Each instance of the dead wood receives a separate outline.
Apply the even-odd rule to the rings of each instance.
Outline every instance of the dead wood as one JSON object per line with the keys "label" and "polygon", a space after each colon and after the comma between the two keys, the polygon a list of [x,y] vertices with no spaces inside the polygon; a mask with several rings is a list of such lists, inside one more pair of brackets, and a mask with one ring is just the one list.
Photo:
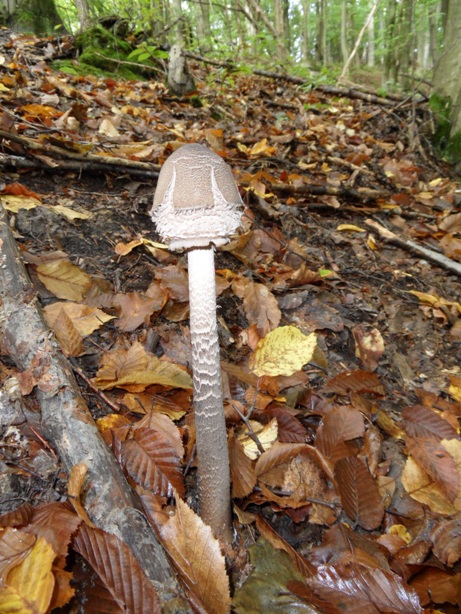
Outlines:
{"label": "dead wood", "polygon": [[386,242],[394,244],[429,261],[434,263],[443,268],[461,277],[461,263],[456,262],[444,255],[424,247],[413,241],[406,239],[400,237],[383,226],[374,220],[369,219],[365,220],[365,224],[377,232],[380,238]]}
{"label": "dead wood", "polygon": [[[133,176],[138,176],[145,179],[157,179],[159,172],[155,170],[146,170],[143,168],[135,168],[131,164],[129,168],[112,162],[110,158],[102,162],[95,162],[79,160],[54,160],[52,166],[39,158],[33,157],[30,159],[15,155],[0,154],[0,167],[18,169],[40,169],[49,172],[65,170],[69,170],[79,172],[85,171],[98,172],[128,173]],[[157,168],[153,164],[151,168]]]}
{"label": "dead wood", "polygon": [[[41,411],[38,428],[41,434],[56,451],[68,472],[77,464],[84,463],[88,468],[84,505],[89,516],[97,526],[116,535],[128,545],[148,577],[158,590],[161,599],[165,602],[181,594],[176,578],[170,567],[164,551],[142,513],[116,459],[103,440],[81,395],[69,364],[60,351],[51,333],[46,326],[33,288],[21,259],[19,251],[11,232],[5,211],[0,203],[0,318],[1,352],[10,355],[20,370],[28,373],[34,385],[34,392]],[[186,604],[182,611],[190,611]]]}
{"label": "dead wood", "polygon": [[[296,195],[327,195],[336,196],[363,201],[374,200],[378,198],[385,198],[389,196],[389,192],[360,187],[355,189],[342,186],[330,186],[310,185],[294,186],[289,184],[275,183],[270,185],[271,190],[277,193]],[[298,202],[296,206],[301,206]]]}
{"label": "dead wood", "polygon": [[[348,86],[344,87],[317,84],[313,83],[307,79],[290,75],[283,73],[276,73],[259,69],[253,69],[251,72],[256,75],[263,76],[274,80],[285,81],[299,85],[310,86],[315,90],[320,91],[327,94],[364,100],[370,103],[388,107],[394,106],[396,100],[400,100],[400,98],[391,94],[387,97],[383,97],[376,94],[364,91],[356,87],[352,87]],[[191,52],[184,52],[184,55],[203,63],[225,68],[234,71],[238,71],[239,66],[229,60],[223,61],[213,60]],[[428,99],[423,96],[416,102],[423,102]]]}
{"label": "dead wood", "polygon": [[26,137],[0,130],[0,137],[4,143],[10,141],[22,145],[24,148],[33,152],[38,152],[44,156],[52,158],[48,163],[42,156],[41,161],[53,168],[55,166],[54,157],[73,160],[81,162],[88,162],[100,164],[108,166],[117,166],[127,170],[134,169],[143,170],[149,172],[160,170],[160,166],[151,163],[131,160],[119,157],[104,156],[87,152],[79,152],[54,145],[46,140],[40,141]]}

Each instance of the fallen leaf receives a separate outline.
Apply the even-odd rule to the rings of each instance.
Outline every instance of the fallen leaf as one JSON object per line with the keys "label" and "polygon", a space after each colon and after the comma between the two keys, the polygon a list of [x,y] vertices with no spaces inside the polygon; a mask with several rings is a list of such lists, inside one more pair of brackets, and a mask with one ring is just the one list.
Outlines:
{"label": "fallen leaf", "polygon": [[297,328],[293,326],[287,326],[285,327],[280,327],[267,334],[265,338],[259,341],[256,349],[250,360],[250,369],[259,377],[264,375],[273,376],[283,375],[290,376],[300,369],[311,360],[317,342],[316,335],[312,333],[306,336]]}

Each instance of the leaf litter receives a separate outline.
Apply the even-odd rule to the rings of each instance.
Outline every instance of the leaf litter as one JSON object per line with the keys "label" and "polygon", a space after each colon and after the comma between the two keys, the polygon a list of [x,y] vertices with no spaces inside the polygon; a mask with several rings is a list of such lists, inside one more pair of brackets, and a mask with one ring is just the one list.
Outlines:
{"label": "leaf litter", "polygon": [[[188,589],[191,605],[199,611],[218,612],[234,611],[381,612],[459,612],[461,483],[460,404],[461,313],[458,276],[402,248],[385,242],[363,222],[371,217],[401,236],[460,263],[460,192],[447,167],[435,160],[422,132],[419,149],[411,150],[403,127],[412,110],[403,103],[391,114],[365,101],[255,75],[224,72],[192,62],[202,107],[193,106],[190,99],[170,99],[162,83],[119,81],[33,70],[40,48],[16,35],[1,52],[11,60],[0,80],[5,84],[0,120],[3,174],[1,196],[47,319],[62,349],[85,379],[78,379],[100,429],[139,494],[144,509]],[[234,504],[235,543],[224,552],[194,510],[196,493],[188,318],[187,272],[184,257],[164,250],[148,217],[157,173],[167,156],[183,142],[196,141],[215,147],[233,169],[247,206],[241,234],[218,252],[219,317]],[[0,612],[29,607],[43,613],[76,601],[113,611],[158,611],[158,596],[128,549],[117,537],[91,527],[80,502],[84,475],[70,487],[72,507],[66,503],[68,478],[35,427],[8,408],[1,429]],[[34,373],[18,373],[9,357],[1,357],[1,404],[16,377],[16,403],[33,403]],[[416,107],[416,124],[423,124],[429,113],[423,102]],[[40,102],[44,92],[57,94],[54,106]],[[13,85],[21,86],[22,102],[18,105]],[[82,579],[94,572],[92,589]]]}

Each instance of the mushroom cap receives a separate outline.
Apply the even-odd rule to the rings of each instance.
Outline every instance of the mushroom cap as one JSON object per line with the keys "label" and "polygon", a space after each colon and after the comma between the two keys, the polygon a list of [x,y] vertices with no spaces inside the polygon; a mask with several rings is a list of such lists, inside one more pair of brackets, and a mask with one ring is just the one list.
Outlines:
{"label": "mushroom cap", "polygon": [[243,204],[230,168],[215,152],[199,144],[187,144],[175,151],[165,162],[160,172],[151,212],[151,216],[156,225],[159,233],[172,250],[223,245],[228,242],[229,238],[240,226]]}

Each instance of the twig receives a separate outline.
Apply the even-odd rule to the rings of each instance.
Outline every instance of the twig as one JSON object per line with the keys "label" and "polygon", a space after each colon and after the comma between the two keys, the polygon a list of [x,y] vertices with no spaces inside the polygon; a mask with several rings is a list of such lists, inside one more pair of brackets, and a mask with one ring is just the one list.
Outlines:
{"label": "twig", "polygon": [[381,239],[385,241],[396,245],[410,252],[417,254],[441,267],[446,269],[455,274],[461,277],[461,263],[458,263],[447,257],[434,251],[421,246],[413,241],[406,239],[400,237],[375,221],[367,218],[364,223],[377,232]]}
{"label": "twig", "polygon": [[84,373],[79,368],[75,363],[72,357],[70,360],[72,368],[78,375],[97,396],[115,412],[118,413],[120,412],[120,408],[117,404],[112,402],[105,394],[105,393],[98,389]]}

